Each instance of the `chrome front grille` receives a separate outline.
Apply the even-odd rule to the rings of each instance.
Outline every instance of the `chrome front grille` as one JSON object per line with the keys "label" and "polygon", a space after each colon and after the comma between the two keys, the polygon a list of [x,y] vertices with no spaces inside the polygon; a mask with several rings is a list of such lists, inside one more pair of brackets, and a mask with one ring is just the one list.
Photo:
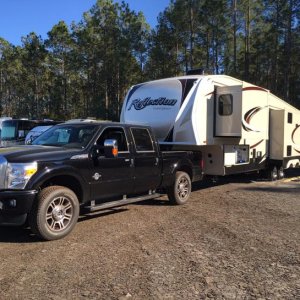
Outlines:
{"label": "chrome front grille", "polygon": [[7,161],[4,157],[0,155],[0,189],[4,189],[5,187],[5,181],[7,166]]}

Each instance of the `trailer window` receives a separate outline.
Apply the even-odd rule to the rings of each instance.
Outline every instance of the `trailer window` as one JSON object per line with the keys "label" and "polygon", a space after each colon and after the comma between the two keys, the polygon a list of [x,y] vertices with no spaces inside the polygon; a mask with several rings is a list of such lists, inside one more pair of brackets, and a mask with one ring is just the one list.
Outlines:
{"label": "trailer window", "polygon": [[218,109],[219,115],[224,116],[231,115],[233,110],[233,96],[230,94],[219,95],[219,102]]}
{"label": "trailer window", "polygon": [[153,146],[151,138],[148,130],[147,129],[139,128],[132,128],[131,131],[134,139],[136,151],[138,152],[147,151],[153,151]]}
{"label": "trailer window", "polygon": [[288,123],[291,124],[293,123],[293,117],[292,113],[288,113]]}

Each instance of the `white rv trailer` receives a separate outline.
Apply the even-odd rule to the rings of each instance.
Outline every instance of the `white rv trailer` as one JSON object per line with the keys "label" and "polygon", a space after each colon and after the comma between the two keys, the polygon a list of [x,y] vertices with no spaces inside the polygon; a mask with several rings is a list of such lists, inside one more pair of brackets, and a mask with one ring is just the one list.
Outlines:
{"label": "white rv trailer", "polygon": [[300,163],[300,111],[274,95],[265,89],[225,75],[191,75],[180,77],[151,81],[133,86],[129,91],[124,101],[120,121],[126,123],[144,124],[152,127],[159,141],[177,145],[177,149],[202,150],[204,162],[204,173],[208,175],[222,175],[247,172],[266,169],[270,171],[271,178],[283,177],[283,169],[291,167],[298,167]]}

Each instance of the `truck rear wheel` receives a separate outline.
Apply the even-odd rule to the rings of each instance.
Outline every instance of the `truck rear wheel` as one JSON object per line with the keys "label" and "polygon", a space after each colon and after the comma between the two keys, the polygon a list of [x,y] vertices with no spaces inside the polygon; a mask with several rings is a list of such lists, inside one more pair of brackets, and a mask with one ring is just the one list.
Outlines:
{"label": "truck rear wheel", "polygon": [[29,224],[33,232],[37,234],[41,238],[45,240],[54,240],[62,238],[70,233],[76,224],[79,216],[79,203],[77,197],[73,191],[65,187],[59,186],[51,186],[45,188],[39,193],[38,198],[29,216]]}
{"label": "truck rear wheel", "polygon": [[191,193],[192,186],[190,177],[187,173],[182,171],[177,171],[175,177],[175,181],[173,186],[169,188],[167,192],[169,200],[172,204],[182,205],[186,203],[188,200]]}

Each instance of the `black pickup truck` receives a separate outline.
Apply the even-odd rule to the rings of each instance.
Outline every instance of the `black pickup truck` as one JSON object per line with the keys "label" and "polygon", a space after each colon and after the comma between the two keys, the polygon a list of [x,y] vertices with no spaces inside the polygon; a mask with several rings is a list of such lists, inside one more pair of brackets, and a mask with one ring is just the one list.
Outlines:
{"label": "black pickup truck", "polygon": [[30,145],[0,149],[0,225],[23,225],[27,219],[31,230],[41,238],[47,240],[59,239],[67,235],[74,227],[80,213],[88,213],[103,209],[107,209],[139,201],[160,197],[161,193],[167,193],[170,201],[175,204],[185,204],[191,192],[191,182],[202,179],[201,152],[175,151],[160,151],[159,146],[150,128],[143,126],[96,122],[82,123],[65,123],[54,126],[40,136]]}

